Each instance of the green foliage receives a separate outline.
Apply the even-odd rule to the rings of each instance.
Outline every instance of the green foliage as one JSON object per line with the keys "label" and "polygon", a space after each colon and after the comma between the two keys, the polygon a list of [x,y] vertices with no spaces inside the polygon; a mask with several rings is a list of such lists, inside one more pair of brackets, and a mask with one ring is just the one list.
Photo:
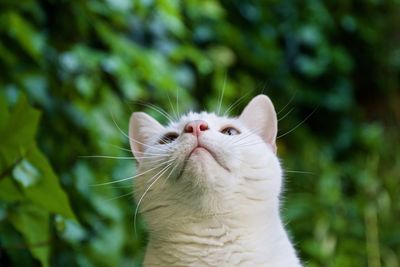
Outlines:
{"label": "green foliage", "polygon": [[[286,191],[282,210],[302,258],[308,266],[345,266],[400,267],[400,234],[398,223],[400,211],[399,184],[400,163],[398,127],[400,118],[399,103],[400,56],[398,31],[400,8],[398,1],[259,1],[218,1],[214,0],[188,1],[65,1],[29,0],[21,2],[2,0],[0,4],[0,179],[0,266],[125,266],[140,265],[146,242],[146,232],[141,224],[136,235],[133,230],[133,206],[131,180],[105,185],[100,184],[133,176],[135,171],[125,134],[130,113],[135,110],[144,110],[163,122],[168,122],[154,107],[142,103],[152,103],[174,115],[192,109],[218,110],[220,94],[224,91],[222,111],[229,109],[234,116],[253,95],[264,92],[271,96],[278,112],[280,127],[278,151],[286,171]],[[104,155],[129,158],[125,159],[82,158],[88,155]]]}
{"label": "green foliage", "polygon": [[[40,247],[40,243],[50,242],[50,228],[51,214],[58,214],[66,218],[75,219],[75,216],[70,206],[67,195],[60,186],[58,179],[47,160],[35,143],[35,135],[41,113],[29,106],[25,97],[21,96],[10,114],[7,108],[4,97],[1,98],[2,105],[1,114],[2,124],[0,128],[0,153],[1,157],[0,174],[0,209],[2,225],[11,225],[23,238],[33,257],[40,261],[43,266],[49,266],[50,249],[47,243]],[[11,256],[11,262],[18,266],[22,264],[17,254]],[[5,240],[1,240],[7,250],[7,236]]]}

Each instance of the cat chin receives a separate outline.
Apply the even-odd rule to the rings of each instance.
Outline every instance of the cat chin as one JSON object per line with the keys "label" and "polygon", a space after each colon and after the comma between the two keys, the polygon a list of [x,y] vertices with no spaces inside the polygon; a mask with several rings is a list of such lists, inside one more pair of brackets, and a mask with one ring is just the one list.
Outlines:
{"label": "cat chin", "polygon": [[204,148],[196,148],[190,155],[186,161],[186,163],[182,172],[181,178],[190,180],[196,184],[200,184],[205,185],[210,184],[210,185],[214,184],[218,180],[222,180],[217,177],[226,177],[228,170],[223,166],[219,163],[218,159],[214,156],[212,152]]}

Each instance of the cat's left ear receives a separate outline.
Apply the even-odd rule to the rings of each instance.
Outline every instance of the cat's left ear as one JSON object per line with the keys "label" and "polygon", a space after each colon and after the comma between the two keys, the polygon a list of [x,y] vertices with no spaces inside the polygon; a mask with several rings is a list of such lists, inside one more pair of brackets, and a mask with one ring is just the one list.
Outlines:
{"label": "cat's left ear", "polygon": [[160,123],[150,116],[143,112],[134,112],[131,116],[129,126],[129,136],[131,149],[138,163],[140,163],[145,151],[148,146],[149,148],[148,142],[153,136],[157,136],[165,129]]}
{"label": "cat's left ear", "polygon": [[274,153],[276,153],[277,147],[276,148],[277,125],[277,116],[273,105],[271,101],[268,96],[264,95],[259,95],[254,97],[244,109],[240,115],[239,120],[243,123],[252,131],[261,136],[261,137],[266,143],[270,145]]}

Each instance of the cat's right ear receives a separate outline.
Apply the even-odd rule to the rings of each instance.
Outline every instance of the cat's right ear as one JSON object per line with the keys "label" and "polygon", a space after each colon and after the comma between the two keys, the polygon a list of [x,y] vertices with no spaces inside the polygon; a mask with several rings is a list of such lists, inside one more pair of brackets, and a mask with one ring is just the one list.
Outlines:
{"label": "cat's right ear", "polygon": [[239,118],[250,130],[260,135],[260,136],[266,143],[270,145],[274,153],[276,153],[277,147],[276,148],[277,124],[277,116],[273,105],[271,101],[268,96],[264,95],[258,95],[252,99],[242,112]]}
{"label": "cat's right ear", "polygon": [[144,150],[149,146],[147,143],[154,135],[158,136],[164,128],[160,123],[150,116],[143,112],[135,112],[130,116],[129,131],[129,138],[131,150],[138,163],[140,163],[142,158],[144,154]]}

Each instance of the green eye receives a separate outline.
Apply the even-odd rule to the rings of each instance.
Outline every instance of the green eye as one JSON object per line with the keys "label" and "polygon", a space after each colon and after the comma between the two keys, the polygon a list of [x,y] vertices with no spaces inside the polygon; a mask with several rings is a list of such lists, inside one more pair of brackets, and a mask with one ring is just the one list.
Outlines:
{"label": "green eye", "polygon": [[161,144],[167,144],[172,142],[180,136],[176,133],[168,133],[166,134],[160,139],[158,143]]}
{"label": "green eye", "polygon": [[231,135],[236,135],[240,134],[239,130],[235,129],[237,128],[231,127],[227,127],[222,130],[221,131],[222,134],[228,135],[233,136]]}

